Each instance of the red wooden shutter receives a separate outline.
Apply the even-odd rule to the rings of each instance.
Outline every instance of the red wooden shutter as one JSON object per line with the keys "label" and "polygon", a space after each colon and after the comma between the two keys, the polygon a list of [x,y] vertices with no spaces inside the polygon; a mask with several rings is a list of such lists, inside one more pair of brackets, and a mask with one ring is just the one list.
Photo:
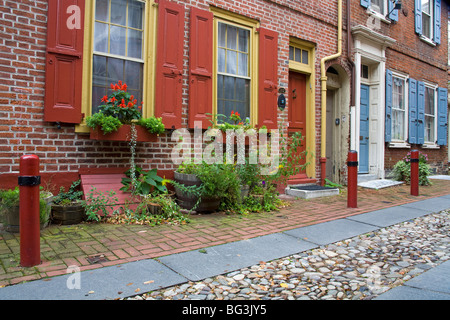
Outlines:
{"label": "red wooden shutter", "polygon": [[166,128],[173,129],[181,127],[182,105],[182,91],[183,55],[184,33],[184,6],[164,0],[159,1],[157,48],[156,82],[155,91],[155,116],[162,118]]}
{"label": "red wooden shutter", "polygon": [[201,121],[201,128],[206,129],[210,125],[208,113],[212,114],[212,74],[213,64],[212,60],[213,54],[213,13],[208,11],[192,8],[190,20],[190,57],[189,66],[190,64],[189,83],[190,87],[189,92],[189,127],[194,128],[194,121]]}
{"label": "red wooden shutter", "polygon": [[46,69],[45,101],[44,118],[45,121],[70,123],[80,123],[82,118],[81,113],[81,93],[82,71],[84,20],[85,0],[48,0],[47,46]]}
{"label": "red wooden shutter", "polygon": [[273,31],[262,28],[260,28],[259,32],[260,37],[259,40],[259,108],[258,112],[259,116],[258,124],[260,127],[264,125],[269,129],[277,129],[277,95],[278,73],[278,33]]}

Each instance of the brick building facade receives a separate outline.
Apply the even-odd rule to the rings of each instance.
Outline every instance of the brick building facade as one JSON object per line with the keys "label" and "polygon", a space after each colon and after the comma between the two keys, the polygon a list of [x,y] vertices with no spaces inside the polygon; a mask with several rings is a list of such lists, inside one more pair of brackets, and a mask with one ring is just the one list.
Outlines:
{"label": "brick building facade", "polygon": [[[412,148],[417,147],[429,154],[433,165],[441,171],[446,168],[448,159],[446,144],[410,144],[404,127],[403,141],[396,139],[384,143],[386,70],[390,71],[406,85],[410,78],[427,85],[438,95],[438,88],[447,87],[447,2],[437,0],[441,5],[440,42],[436,42],[433,35],[419,36],[415,29],[414,0],[404,0],[395,22],[388,17],[377,21],[383,14],[368,1],[221,0],[148,0],[144,1],[130,0],[24,0],[16,1],[0,0],[0,188],[14,187],[17,182],[19,159],[24,154],[39,155],[44,183],[67,186],[84,172],[124,172],[128,166],[130,153],[127,141],[101,141],[92,139],[85,124],[85,118],[93,113],[110,84],[122,79],[143,103],[143,116],[162,116],[167,130],[153,142],[138,142],[136,163],[144,169],[157,168],[159,173],[169,178],[176,167],[169,156],[175,143],[170,139],[174,128],[193,128],[193,121],[198,120],[206,127],[205,113],[228,113],[232,110],[239,110],[256,126],[265,125],[272,130],[280,123],[288,123],[291,131],[301,131],[305,137],[305,148],[310,154],[310,164],[302,177],[317,179],[325,175],[336,182],[345,180],[347,151],[351,149],[359,150],[361,83],[378,92],[377,109],[377,127],[371,128],[379,134],[368,141],[377,142],[371,153],[368,172],[384,178],[384,172]],[[277,109],[277,100],[284,90],[288,105],[284,110]],[[327,71],[325,78],[321,71],[321,60],[339,53],[337,57],[323,62]],[[340,16],[342,23],[342,42],[338,44]],[[326,90],[326,105],[322,97]],[[226,96],[231,90],[235,96]],[[435,134],[439,123],[436,119]]]}

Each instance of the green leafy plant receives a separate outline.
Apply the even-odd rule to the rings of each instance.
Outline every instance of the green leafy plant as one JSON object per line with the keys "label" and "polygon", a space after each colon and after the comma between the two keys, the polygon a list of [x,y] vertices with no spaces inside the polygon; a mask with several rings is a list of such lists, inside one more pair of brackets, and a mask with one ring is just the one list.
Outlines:
{"label": "green leafy plant", "polygon": [[[275,183],[285,184],[289,178],[289,177],[297,174],[305,170],[305,169],[309,163],[305,160],[309,152],[305,151],[299,152],[298,150],[302,148],[302,144],[304,139],[301,132],[296,131],[298,132],[294,132],[289,136],[282,135],[280,141],[280,152],[279,165],[277,169],[274,173],[268,176],[267,179]],[[279,126],[280,134],[284,132],[283,126]]]}
{"label": "green leafy plant", "polygon": [[343,187],[343,185],[336,183],[335,183],[330,180],[326,178],[325,179],[325,185],[324,185],[325,187],[336,188],[342,189]]}
{"label": "green leafy plant", "polygon": [[[20,194],[19,187],[15,187],[14,189],[4,190],[0,190],[0,213],[5,211],[12,207],[19,206],[20,198]],[[48,197],[51,193],[40,191],[39,207],[40,223],[43,224],[47,222],[49,218],[50,207],[44,199]]]}
{"label": "green leafy plant", "polygon": [[151,193],[167,193],[166,180],[158,176],[157,169],[153,169],[148,171],[141,170],[143,169],[137,166],[135,170],[136,187],[133,191],[132,184],[133,177],[130,169],[126,172],[127,178],[123,178],[122,181],[123,187],[119,190],[126,191],[131,191],[136,194],[143,195],[147,195]]}
{"label": "green leafy plant", "polygon": [[66,192],[64,187],[61,187],[59,193],[53,199],[53,203],[57,205],[68,205],[74,202],[81,200],[81,198],[83,194],[83,192],[78,190],[79,186],[80,186],[81,180],[76,180],[78,181],[73,182],[70,187],[68,191]]}
{"label": "green leafy plant", "polygon": [[90,190],[90,192],[86,195],[86,199],[81,202],[86,212],[87,220],[90,220],[98,222],[112,214],[113,215],[118,213],[113,207],[117,205],[118,201],[118,197],[115,197],[116,193],[112,190],[106,193],[99,191],[95,187]]}
{"label": "green leafy plant", "polygon": [[127,85],[121,81],[116,84],[111,84],[112,93],[109,97],[105,95],[100,101],[104,103],[98,107],[99,112],[86,118],[86,122],[87,126],[94,129],[98,126],[101,128],[104,134],[110,133],[119,129],[122,124],[131,124],[134,120],[138,120],[142,117],[141,112],[142,106],[137,106],[137,99],[127,91]]}
{"label": "green leafy plant", "polygon": [[105,113],[99,112],[93,115],[86,118],[86,125],[94,130],[96,127],[100,127],[103,133],[106,134],[116,131],[122,126],[122,122],[117,118],[113,116],[109,115],[107,115],[103,114]]}
{"label": "green leafy plant", "polygon": [[102,99],[103,104],[99,106],[99,111],[108,116],[112,116],[119,119],[122,123],[126,124],[130,124],[134,120],[139,120],[141,117],[141,112],[142,106],[137,106],[137,99],[131,94],[127,90],[127,85],[119,80],[117,84],[111,84],[112,93],[109,97],[105,96]]}
{"label": "green leafy plant", "polygon": [[151,133],[157,134],[161,134],[165,132],[165,127],[162,121],[162,117],[157,117],[151,116],[153,117],[145,118],[141,118],[138,122],[138,124],[144,127]]}
{"label": "green leafy plant", "polygon": [[[403,159],[397,162],[394,166],[392,171],[389,176],[395,180],[400,181],[405,181],[406,183],[410,183],[411,175],[411,152],[409,152]],[[431,169],[428,163],[428,157],[425,153],[419,152],[419,185],[424,186],[432,184],[428,177],[431,173]]]}

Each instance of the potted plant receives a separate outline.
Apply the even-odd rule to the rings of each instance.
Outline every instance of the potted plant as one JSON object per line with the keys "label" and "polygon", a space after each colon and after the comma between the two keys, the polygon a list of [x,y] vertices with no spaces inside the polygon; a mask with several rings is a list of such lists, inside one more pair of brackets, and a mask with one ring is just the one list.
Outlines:
{"label": "potted plant", "polygon": [[192,163],[188,164],[183,164],[174,172],[174,183],[176,196],[180,207],[199,212],[211,212],[217,210],[222,203],[236,201],[238,194],[238,180],[232,165],[222,164],[208,164],[204,162],[197,164]]}
{"label": "potted plant", "polygon": [[86,125],[91,128],[90,138],[96,140],[128,141],[133,133],[132,127],[135,127],[136,133],[136,141],[146,141],[155,142],[158,135],[164,132],[165,128],[161,118],[151,117],[143,120],[141,112],[143,106],[137,106],[137,99],[127,91],[127,84],[120,81],[116,84],[111,84],[112,94],[109,96],[104,96],[101,101],[103,104],[99,106],[99,112],[86,118]]}
{"label": "potted plant", "polygon": [[61,187],[58,195],[55,196],[53,200],[52,211],[52,221],[55,223],[65,225],[76,224],[82,222],[85,218],[85,212],[81,200],[83,192],[78,190],[81,181],[78,180],[72,183],[68,191],[66,192],[64,187]]}
{"label": "potted plant", "polygon": [[[19,186],[14,189],[0,191],[0,211],[4,217],[5,223],[5,227],[6,231],[14,233],[18,233],[20,230],[20,214],[19,205],[20,197]],[[50,219],[51,207],[53,196],[52,192],[44,191],[41,189],[40,193],[39,206],[40,228],[43,229],[48,225]]]}

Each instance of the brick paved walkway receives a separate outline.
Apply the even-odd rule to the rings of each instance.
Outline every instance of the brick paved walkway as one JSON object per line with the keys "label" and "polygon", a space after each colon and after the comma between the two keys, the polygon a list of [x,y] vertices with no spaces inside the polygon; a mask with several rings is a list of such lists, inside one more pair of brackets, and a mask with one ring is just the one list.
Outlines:
{"label": "brick paved walkway", "polygon": [[20,268],[19,234],[0,233],[0,287],[43,278],[65,274],[68,266],[75,265],[85,270],[120,264],[132,261],[157,257],[255,237],[288,230],[304,226],[337,219],[366,212],[434,197],[450,194],[450,181],[433,180],[433,186],[421,187],[419,197],[411,197],[409,186],[405,185],[378,190],[358,188],[358,209],[347,209],[347,198],[345,189],[337,196],[305,200],[294,200],[290,206],[277,212],[246,215],[228,215],[221,213],[205,215],[192,215],[192,223],[175,226],[166,225],[153,227],[146,226],[99,224],[86,223],[70,226],[50,226],[41,232],[41,264],[32,268]]}

